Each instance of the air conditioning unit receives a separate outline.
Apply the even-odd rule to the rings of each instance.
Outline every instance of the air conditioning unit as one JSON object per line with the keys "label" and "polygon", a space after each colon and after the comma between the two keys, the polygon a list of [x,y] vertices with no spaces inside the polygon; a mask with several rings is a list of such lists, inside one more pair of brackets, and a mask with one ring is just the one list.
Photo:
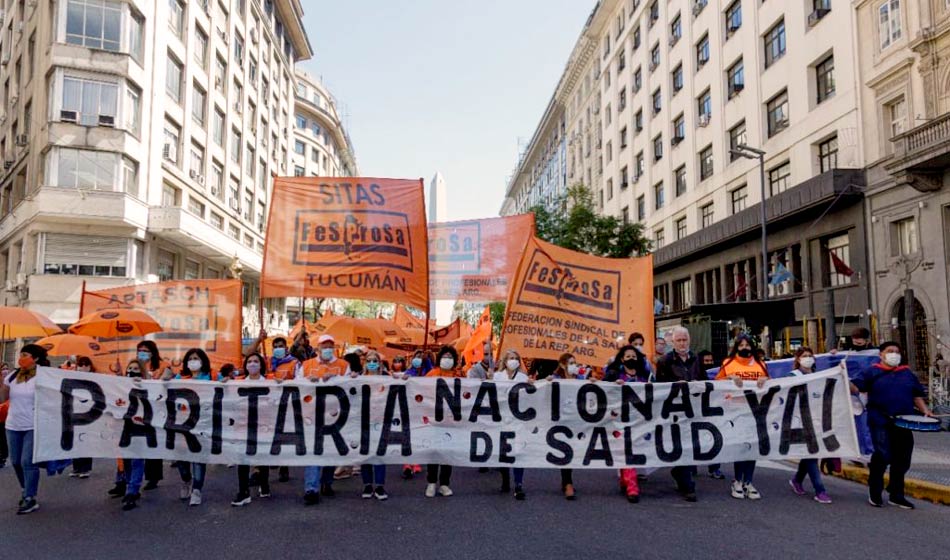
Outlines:
{"label": "air conditioning unit", "polygon": [[212,196],[218,196],[219,192],[219,190],[217,186],[212,186],[210,190]]}
{"label": "air conditioning unit", "polygon": [[196,178],[196,182],[197,181],[199,185],[204,185],[205,179],[204,175],[198,174]]}
{"label": "air conditioning unit", "polygon": [[702,12],[705,7],[706,3],[700,0],[693,1],[692,11],[693,17],[698,16]]}
{"label": "air conditioning unit", "polygon": [[60,115],[60,122],[67,122],[75,124],[79,122],[79,116],[77,111],[69,110],[61,110]]}
{"label": "air conditioning unit", "polygon": [[166,160],[175,163],[177,154],[174,148],[169,142],[163,145],[162,157]]}
{"label": "air conditioning unit", "polygon": [[99,126],[115,128],[115,117],[110,115],[98,115],[98,122]]}
{"label": "air conditioning unit", "polygon": [[684,138],[680,136],[673,136],[671,139],[671,145],[675,146],[682,142]]}
{"label": "air conditioning unit", "polygon": [[711,117],[711,115],[707,113],[707,114],[700,115],[700,116],[698,120],[698,126],[701,127],[705,127],[709,125]]}
{"label": "air conditioning unit", "polygon": [[744,83],[735,83],[730,85],[730,94],[733,95],[737,94],[743,90],[744,88]]}
{"label": "air conditioning unit", "polygon": [[28,135],[24,134],[16,135],[15,142],[16,146],[23,147],[27,146],[29,140]]}
{"label": "air conditioning unit", "polygon": [[666,303],[663,307],[663,312],[666,313],[670,313],[672,312],[672,308],[671,305],[667,304]]}
{"label": "air conditioning unit", "polygon": [[240,204],[238,200],[239,199],[231,198],[229,201],[229,205],[232,210],[240,212]]}
{"label": "air conditioning unit", "polygon": [[818,8],[813,11],[808,17],[808,24],[810,27],[815,25],[832,10],[825,8]]}

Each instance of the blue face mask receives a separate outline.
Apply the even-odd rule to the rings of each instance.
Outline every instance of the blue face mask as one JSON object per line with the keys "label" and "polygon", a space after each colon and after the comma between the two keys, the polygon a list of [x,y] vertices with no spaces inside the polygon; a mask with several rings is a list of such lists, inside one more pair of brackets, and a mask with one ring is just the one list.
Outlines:
{"label": "blue face mask", "polygon": [[333,360],[334,356],[334,350],[331,348],[325,348],[321,350],[321,358],[325,361],[329,361]]}
{"label": "blue face mask", "polygon": [[379,362],[367,362],[366,365],[366,369],[369,371],[374,372],[379,370],[380,364]]}
{"label": "blue face mask", "polygon": [[147,362],[151,360],[151,353],[146,351],[139,351],[137,354],[137,359],[144,362]]}
{"label": "blue face mask", "polygon": [[411,362],[412,367],[415,368],[420,368],[422,365],[422,359],[420,358],[413,358]]}
{"label": "blue face mask", "polygon": [[273,350],[273,354],[274,358],[281,359],[283,359],[286,355],[286,348],[280,347],[278,348],[274,348]]}

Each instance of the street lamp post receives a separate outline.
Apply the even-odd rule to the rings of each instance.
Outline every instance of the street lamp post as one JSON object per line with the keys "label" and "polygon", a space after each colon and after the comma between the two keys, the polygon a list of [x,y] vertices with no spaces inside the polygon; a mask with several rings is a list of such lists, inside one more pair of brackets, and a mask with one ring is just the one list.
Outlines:
{"label": "street lamp post", "polygon": [[730,154],[748,159],[757,159],[759,163],[760,179],[760,193],[761,197],[760,210],[761,249],[762,257],[761,271],[760,272],[763,283],[762,300],[768,300],[768,272],[769,266],[767,248],[767,226],[765,176],[764,161],[765,151],[747,146],[743,144],[738,144],[736,148],[730,150]]}

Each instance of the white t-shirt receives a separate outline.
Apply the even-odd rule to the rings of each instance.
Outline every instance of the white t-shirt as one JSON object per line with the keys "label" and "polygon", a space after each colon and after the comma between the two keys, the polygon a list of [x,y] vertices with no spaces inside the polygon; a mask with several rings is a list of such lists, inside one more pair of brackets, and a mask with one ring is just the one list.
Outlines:
{"label": "white t-shirt", "polygon": [[529,378],[525,372],[519,370],[513,377],[509,378],[508,372],[504,370],[494,372],[493,377],[493,381],[500,381],[509,380],[517,382],[528,382]]}
{"label": "white t-shirt", "polygon": [[16,374],[10,374],[5,381],[10,390],[9,397],[9,410],[7,420],[5,424],[6,429],[16,431],[26,431],[34,429],[35,385],[35,375],[27,381],[22,383],[16,383]]}

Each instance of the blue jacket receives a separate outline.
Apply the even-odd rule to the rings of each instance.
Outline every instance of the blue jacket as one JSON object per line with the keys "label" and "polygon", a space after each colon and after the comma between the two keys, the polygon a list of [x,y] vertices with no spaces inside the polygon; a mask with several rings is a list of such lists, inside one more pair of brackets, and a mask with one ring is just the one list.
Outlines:
{"label": "blue jacket", "polygon": [[918,414],[913,399],[925,396],[925,390],[914,373],[908,367],[903,365],[892,369],[881,362],[862,371],[851,380],[860,391],[868,393],[868,420],[871,425],[878,426],[887,425],[893,416]]}

